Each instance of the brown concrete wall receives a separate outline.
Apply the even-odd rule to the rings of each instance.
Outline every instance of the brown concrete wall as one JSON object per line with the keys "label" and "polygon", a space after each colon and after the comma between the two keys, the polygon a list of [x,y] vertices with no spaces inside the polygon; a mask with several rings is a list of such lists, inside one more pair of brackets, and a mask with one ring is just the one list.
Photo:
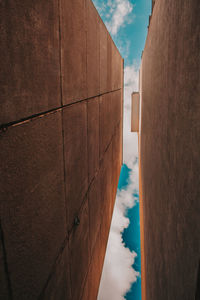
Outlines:
{"label": "brown concrete wall", "polygon": [[142,103],[140,141],[140,180],[142,200],[142,225],[144,236],[142,247],[144,252],[143,263],[144,270],[142,280],[145,284],[143,298],[149,300],[167,300],[172,299],[181,300],[195,299],[195,294],[197,283],[197,277],[200,255],[200,196],[199,179],[200,163],[199,156],[200,142],[199,138],[200,126],[200,85],[199,78],[200,62],[199,41],[200,23],[199,14],[200,4],[199,0],[189,1],[185,0],[169,1],[156,0],[154,7],[142,60],[141,99]]}
{"label": "brown concrete wall", "polygon": [[115,197],[122,161],[122,110],[123,60],[120,55],[97,12],[90,0],[68,0],[34,1],[23,2],[18,1],[1,1],[1,21],[2,42],[0,59],[1,65],[0,154],[1,170],[0,193],[0,299],[30,299],[66,300],[96,299],[104,258]]}

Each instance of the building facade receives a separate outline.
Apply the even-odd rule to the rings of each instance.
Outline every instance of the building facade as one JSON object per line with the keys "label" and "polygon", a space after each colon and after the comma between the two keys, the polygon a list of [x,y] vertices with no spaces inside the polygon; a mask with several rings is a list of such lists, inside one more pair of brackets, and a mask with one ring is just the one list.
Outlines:
{"label": "building facade", "polygon": [[200,4],[198,0],[189,1],[185,0],[169,1],[155,0],[153,4],[153,9],[148,30],[147,38],[142,58],[140,73],[140,141],[139,145],[140,167],[140,198],[142,277],[142,300],[164,300],[174,299],[179,300],[200,299],[199,291],[200,231],[200,187],[199,183],[200,161],[199,153],[200,145],[200,83],[199,79],[200,65],[200,45],[199,41],[200,25],[199,13],[200,9]]}
{"label": "building facade", "polygon": [[0,80],[1,84],[0,135],[0,160],[1,164],[0,201],[0,299],[18,299],[22,300],[43,299],[69,300],[96,299],[104,258],[122,160],[122,114],[123,92],[123,61],[106,28],[90,0],[10,1],[1,2],[1,65]]}

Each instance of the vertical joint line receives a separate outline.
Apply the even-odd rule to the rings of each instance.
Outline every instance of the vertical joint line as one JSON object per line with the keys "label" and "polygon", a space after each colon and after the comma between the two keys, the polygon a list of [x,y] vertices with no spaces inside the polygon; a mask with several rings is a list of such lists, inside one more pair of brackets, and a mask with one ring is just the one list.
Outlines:
{"label": "vertical joint line", "polygon": [[13,299],[13,295],[12,291],[11,282],[9,274],[7,259],[6,249],[5,246],[4,235],[1,223],[1,219],[0,221],[0,237],[2,244],[3,255],[4,267],[6,277],[7,281],[7,285],[9,294],[9,298],[12,299]]}
{"label": "vertical joint line", "polygon": [[[87,52],[88,49],[87,48],[88,30],[88,4],[87,0],[84,1],[85,9],[85,30],[86,48],[86,84],[87,98],[88,96],[88,84],[87,79],[88,69]],[[88,202],[88,207],[89,217],[90,215],[89,195],[89,188],[90,184],[89,179],[89,149],[88,132],[88,99],[86,102],[87,124],[87,168],[88,184],[86,196],[87,198],[88,199],[84,200]],[[89,240],[90,238],[90,217],[88,218],[89,232]],[[89,258],[91,261],[91,256],[90,249],[89,247]]]}
{"label": "vertical joint line", "polygon": [[88,68],[87,53],[87,46],[88,30],[88,21],[87,23],[88,17],[88,4],[86,0],[84,2],[85,15],[84,19],[85,25],[84,23],[85,29],[85,40],[86,52],[85,50],[86,54],[86,73],[85,82],[86,94],[87,99],[88,97],[88,84],[87,80],[88,76]]}
{"label": "vertical joint line", "polygon": [[61,106],[63,106],[63,99],[62,82],[62,44],[61,27],[61,0],[58,0],[58,8],[59,24],[59,63],[60,79],[60,94],[61,102]]}

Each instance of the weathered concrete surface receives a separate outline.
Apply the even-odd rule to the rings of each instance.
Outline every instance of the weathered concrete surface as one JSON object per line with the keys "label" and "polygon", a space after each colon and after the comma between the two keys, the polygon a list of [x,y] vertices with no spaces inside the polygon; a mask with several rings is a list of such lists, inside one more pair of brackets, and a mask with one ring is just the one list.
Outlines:
{"label": "weathered concrete surface", "polygon": [[102,214],[103,202],[101,196],[101,194],[100,175],[98,174],[96,178],[93,181],[90,187],[88,194],[89,207],[89,211],[90,237],[90,243],[91,253],[93,252],[94,246],[95,245],[98,234],[102,219]]}
{"label": "weathered concrete surface", "polygon": [[63,119],[64,141],[65,165],[66,192],[66,204],[68,208],[68,228],[70,229],[74,221],[74,219],[80,207],[88,188],[88,164],[87,141],[87,105],[84,101],[75,105],[70,106],[63,109]]}
{"label": "weathered concrete surface", "polygon": [[118,90],[110,94],[112,99],[111,102],[111,112],[112,114],[110,122],[113,122],[113,129],[112,134],[114,131],[114,130],[120,121],[122,117],[122,91],[120,90]]}
{"label": "weathered concrete surface", "polygon": [[100,22],[100,92],[101,94],[106,92],[107,90],[107,63],[108,59],[107,54],[107,31],[105,25],[101,19]]}
{"label": "weathered concrete surface", "polygon": [[113,200],[115,200],[116,192],[115,186],[118,185],[118,182],[120,174],[122,162],[122,151],[118,151],[119,148],[122,149],[122,132],[121,123],[118,123],[118,124],[115,130],[115,134],[113,138],[112,145],[112,168],[113,172],[112,176],[113,186]]}
{"label": "weathered concrete surface", "polygon": [[67,244],[62,252],[59,256],[56,262],[56,264],[50,277],[46,288],[44,292],[40,297],[40,299],[49,300],[58,300],[71,299],[71,284],[70,280],[69,259],[69,255],[68,244]]}
{"label": "weathered concrete surface", "polygon": [[100,135],[100,145],[99,143],[100,149],[100,159],[101,159],[105,152],[108,145],[111,140],[113,128],[113,121],[111,117],[112,113],[112,94],[110,93],[109,93],[102,95],[100,98],[100,108],[99,106],[100,119],[99,123],[100,129],[99,133]]}
{"label": "weathered concrete surface", "polygon": [[89,183],[91,182],[99,168],[99,146],[100,148],[99,142],[100,144],[99,135],[99,100],[100,102],[99,97],[90,100],[87,105],[87,109],[88,129],[88,154],[89,152],[88,159],[88,177]]}
{"label": "weathered concrete surface", "polygon": [[66,234],[66,212],[64,196],[63,148],[62,145],[62,134],[61,111],[57,112],[33,119],[8,128],[1,136],[0,141],[1,153],[0,151],[1,171],[2,177],[0,182],[1,198],[1,224],[4,235],[4,239],[7,262],[13,296],[14,299],[35,299],[39,296],[48,277],[52,266],[58,253]]}
{"label": "weathered concrete surface", "polygon": [[[88,287],[89,285],[88,292],[88,298],[85,298],[85,300],[90,300],[97,299],[99,285],[101,277],[102,270],[104,258],[104,255],[102,255],[102,246],[100,237],[100,233],[96,241],[95,250],[91,259],[91,263],[89,268],[88,279]],[[91,289],[91,283],[93,287]]]}
{"label": "weathered concrete surface", "polygon": [[91,257],[91,262],[89,268],[89,270],[87,276],[83,293],[81,297],[81,300],[92,300],[97,299],[99,284],[100,282],[103,265],[106,247],[106,245],[102,243],[101,236],[101,230],[99,230],[95,245],[95,247]]}
{"label": "weathered concrete surface", "polygon": [[1,40],[0,61],[1,69],[0,73],[1,95],[0,125],[19,120],[23,118],[55,108],[60,106],[60,91],[59,38],[59,26],[58,1],[52,0],[48,2],[37,0],[33,2],[27,0],[25,5],[20,0],[10,1],[3,0],[0,5],[1,13],[0,21],[1,33]]}
{"label": "weathered concrete surface", "polygon": [[[12,294],[13,299],[55,299],[79,300],[88,299],[95,300],[97,294],[105,252],[117,186],[122,160],[122,95],[123,61],[95,8],[90,0],[58,1],[50,2],[47,9],[45,3],[37,1],[30,5],[26,3],[21,5],[18,0],[13,4],[3,1],[3,19],[3,59],[6,57],[3,63],[3,110],[0,114],[1,182],[0,218],[3,232],[4,252],[0,257],[3,262],[0,274],[2,285],[1,292],[4,300]],[[7,47],[9,56],[6,52]],[[5,126],[1,127],[2,122]]]}
{"label": "weathered concrete surface", "polygon": [[200,201],[199,175],[200,165],[199,156],[200,142],[199,138],[200,126],[200,109],[199,102],[200,85],[199,78],[200,62],[199,41],[200,23],[199,14],[200,4],[199,0],[189,1],[181,0],[164,2],[160,0],[156,0],[154,7],[145,48],[142,60],[142,80],[141,84],[142,104],[142,113],[140,143],[141,179],[144,221],[144,236],[146,295],[146,300],[169,299],[184,300],[195,299],[197,276],[200,254]]}
{"label": "weathered concrete surface", "polygon": [[10,292],[8,286],[9,285],[8,281],[8,277],[6,273],[7,270],[5,269],[7,268],[5,258],[5,254],[3,250],[3,236],[1,226],[0,229],[0,288],[0,299],[10,300]]}
{"label": "weathered concrete surface", "polygon": [[112,213],[113,207],[113,203],[112,182],[112,171],[113,173],[112,166],[112,142],[111,142],[104,156],[101,169],[100,176],[101,194],[101,198],[103,209],[104,218],[102,220],[102,224],[101,228],[103,233],[102,233],[104,244],[108,243],[107,242],[109,232],[108,228],[110,228]]}
{"label": "weathered concrete surface", "polygon": [[121,77],[122,72],[123,64],[122,66],[123,61],[119,52],[116,46],[113,41],[111,41],[112,43],[112,90],[116,90],[122,88],[123,83],[122,82],[122,75]]}
{"label": "weathered concrete surface", "polygon": [[113,62],[113,46],[114,48],[113,42],[111,37],[108,32],[107,35],[107,78],[106,82],[107,86],[106,91],[108,92],[114,90],[112,89],[113,85],[113,76],[114,76],[112,67],[114,63]]}
{"label": "weathered concrete surface", "polygon": [[62,44],[61,53],[62,78],[63,98],[63,103],[66,104],[72,103],[78,101],[78,100],[87,98],[86,67],[87,56],[86,55],[86,0],[77,0],[71,1],[61,0],[61,46]]}
{"label": "weathered concrete surface", "polygon": [[87,12],[87,97],[91,97],[99,94],[100,92],[100,18],[91,0],[86,0]]}
{"label": "weathered concrete surface", "polygon": [[[112,161],[114,136],[111,142],[104,155],[100,168],[99,172],[92,184],[89,191],[89,209],[90,217],[89,221],[90,225],[90,241],[91,257],[90,264],[81,300],[85,300],[87,299],[91,300],[96,299],[101,276],[101,272],[103,265],[111,221],[111,220],[116,192],[116,188],[114,190],[114,186],[116,187],[116,178],[118,175],[117,182],[118,182],[120,171],[117,175],[117,168],[114,170],[113,159]],[[118,160],[118,165],[121,166],[121,159],[120,162]],[[115,135],[117,137],[117,130]]]}
{"label": "weathered concrete surface", "polygon": [[89,240],[89,222],[88,201],[87,197],[79,215],[80,224],[78,226],[74,227],[72,232],[70,236],[70,263],[71,279],[71,283],[72,299],[77,300],[81,299],[81,296],[83,291],[85,278],[87,274],[89,266],[90,255]]}
{"label": "weathered concrete surface", "polygon": [[115,129],[122,117],[122,107],[121,105],[122,101],[121,94],[121,90],[119,90],[114,92],[105,94],[100,97],[100,108],[99,106],[100,119],[99,123],[100,129],[99,133],[100,135],[100,158],[101,158],[109,144],[115,131]]}

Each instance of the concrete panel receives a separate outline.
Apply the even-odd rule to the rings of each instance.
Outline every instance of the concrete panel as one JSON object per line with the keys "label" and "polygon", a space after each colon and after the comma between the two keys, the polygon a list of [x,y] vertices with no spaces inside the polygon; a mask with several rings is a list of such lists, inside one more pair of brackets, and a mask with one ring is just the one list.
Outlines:
{"label": "concrete panel", "polygon": [[200,2],[196,0],[192,1],[170,0],[166,2],[156,0],[154,7],[142,61],[142,111],[140,149],[141,175],[144,221],[144,240],[146,283],[146,299],[175,299],[180,300],[195,299],[195,295],[200,251],[200,224],[199,220],[200,210],[200,203],[199,172],[200,168],[199,155],[200,144],[199,135],[200,128],[199,123],[200,118],[199,101],[200,86],[199,81],[199,70],[200,66],[199,45],[200,20],[199,15]]}
{"label": "concrete panel", "polygon": [[60,77],[59,54],[59,26],[58,5],[57,1],[53,0],[48,2],[39,0],[33,1],[26,1],[26,6],[20,0],[10,1],[3,0],[1,3],[1,16],[0,21],[2,46],[1,47],[0,61],[1,69],[0,75],[1,89],[1,99],[0,124],[12,122],[39,113],[55,108],[60,106]]}
{"label": "concrete panel", "polygon": [[93,178],[94,178],[95,174],[99,168],[99,97],[97,98],[93,98],[92,100],[88,101],[88,108],[87,106],[88,112],[88,168],[89,184]]}
{"label": "concrete panel", "polygon": [[105,251],[103,254],[101,251],[102,246],[101,243],[100,234],[99,232],[96,242],[94,252],[92,258],[92,262],[89,269],[88,276],[87,280],[89,288],[88,291],[88,296],[87,300],[92,300],[97,299],[98,292],[100,281],[101,276],[102,272],[103,262]]}
{"label": "concrete panel", "polygon": [[119,90],[117,91],[105,94],[100,97],[100,150],[100,157],[101,159],[107,147],[111,140],[112,136],[122,117],[122,92],[123,91]]}
{"label": "concrete panel", "polygon": [[122,163],[122,150],[121,152],[122,146],[122,141],[121,128],[121,124],[119,123],[115,130],[115,135],[113,136],[112,147],[112,160],[113,166],[112,164],[112,169],[116,171],[113,172],[113,203],[115,200],[117,189],[120,174]]}
{"label": "concrete panel", "polygon": [[11,293],[10,293],[8,285],[8,275],[6,275],[6,269],[5,265],[6,265],[5,257],[3,252],[2,235],[1,226],[0,229],[0,299],[3,300],[9,300],[10,298]]}
{"label": "concrete panel", "polygon": [[93,288],[90,286],[89,287],[89,282],[90,281],[86,280],[84,287],[83,293],[81,297],[81,300],[89,300],[89,289]]}
{"label": "concrete panel", "polygon": [[74,222],[74,219],[80,207],[84,197],[87,191],[88,185],[88,164],[87,141],[87,102],[80,102],[82,103],[74,104],[63,109],[63,119],[64,141],[65,163],[66,190],[67,203],[68,209],[68,224],[69,230]]}
{"label": "concrete panel", "polygon": [[100,18],[91,0],[86,0],[87,12],[87,97],[97,96],[100,92]]}
{"label": "concrete panel", "polygon": [[67,244],[58,258],[54,269],[52,274],[49,280],[46,288],[44,292],[39,299],[48,300],[68,300],[72,299],[71,296],[70,272],[69,269],[69,255],[68,244]]}
{"label": "concrete panel", "polygon": [[113,65],[112,60],[113,62],[113,46],[114,48],[113,42],[111,37],[108,32],[107,35],[107,88],[106,92],[113,91],[114,84],[113,83],[114,72]]}
{"label": "concrete panel", "polygon": [[106,94],[105,94],[100,97],[100,112],[99,110],[100,116],[100,138],[99,136],[100,142],[100,159],[101,159],[108,145],[111,140],[113,129],[113,120],[111,119],[112,111],[112,94],[110,93]]}
{"label": "concrete panel", "polygon": [[113,133],[116,127],[120,121],[122,117],[122,99],[121,95],[122,91],[120,90],[116,90],[118,91],[113,92],[110,94],[112,99],[111,102],[111,118],[110,118],[113,123],[113,131],[112,131]]}
{"label": "concrete panel", "polygon": [[114,186],[113,178],[113,174],[114,170],[112,168],[112,143],[110,143],[110,144],[106,152],[105,152],[102,164],[100,171],[100,177],[101,183],[100,181],[101,192],[100,197],[101,195],[101,200],[103,203],[103,207],[102,212],[103,210],[103,215],[101,227],[102,233],[102,241],[106,246],[108,237],[111,221],[113,209],[113,184]]}
{"label": "concrete panel", "polygon": [[94,179],[94,180],[91,185],[88,193],[89,211],[90,232],[90,245],[91,253],[93,253],[93,249],[97,238],[101,222],[102,222],[102,220],[103,198],[102,200],[101,196],[100,187],[101,189],[100,182],[100,176],[99,176]]}
{"label": "concrete panel", "polygon": [[79,215],[80,224],[78,226],[74,226],[71,234],[69,243],[70,249],[70,260],[71,278],[72,300],[80,300],[83,290],[85,279],[88,271],[90,255],[89,246],[89,221],[88,202],[87,198]]}
{"label": "concrete panel", "polygon": [[62,65],[62,76],[63,98],[63,104],[67,104],[75,102],[81,99],[85,99],[87,96],[86,73],[86,5],[85,0],[75,0],[71,1],[61,0],[61,42],[62,46],[61,57]]}
{"label": "concrete panel", "polygon": [[13,294],[13,299],[36,299],[41,292],[46,282],[53,264],[58,254],[66,234],[66,212],[64,196],[63,172],[64,168],[63,163],[62,128],[61,115],[60,110],[56,112],[33,119],[8,128],[8,130],[1,135],[0,143],[1,153],[0,151],[1,170],[4,175],[1,179],[0,183],[1,197],[1,220],[8,266]]}
{"label": "concrete panel", "polygon": [[113,41],[112,44],[112,90],[114,90],[122,88],[122,77],[121,75],[123,71],[122,64],[122,59],[120,54],[117,48],[114,43]]}
{"label": "concrete panel", "polygon": [[123,60],[111,37],[107,31],[104,24],[100,21],[100,93],[110,92],[111,91],[122,88],[123,86]]}
{"label": "concrete panel", "polygon": [[106,92],[108,91],[107,87],[108,83],[107,82],[108,76],[108,72],[107,67],[108,69],[107,63],[108,63],[107,44],[107,34],[108,36],[107,30],[102,20],[100,20],[100,92],[101,94]]}

